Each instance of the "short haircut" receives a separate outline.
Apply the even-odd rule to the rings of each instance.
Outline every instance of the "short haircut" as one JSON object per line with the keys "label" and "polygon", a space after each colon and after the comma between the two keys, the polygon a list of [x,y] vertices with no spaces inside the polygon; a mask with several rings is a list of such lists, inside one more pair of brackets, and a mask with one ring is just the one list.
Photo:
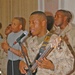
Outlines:
{"label": "short haircut", "polygon": [[26,21],[25,18],[21,17],[15,17],[13,18],[19,20],[22,25],[22,29],[25,30]]}
{"label": "short haircut", "polygon": [[71,12],[66,10],[61,9],[56,12],[62,12],[66,17],[67,15],[67,20],[69,23],[72,19],[72,13]]}
{"label": "short haircut", "polygon": [[39,16],[45,17],[43,18],[47,20],[46,14],[44,12],[40,11],[35,11],[33,12],[32,12],[30,16],[36,14],[41,15]]}

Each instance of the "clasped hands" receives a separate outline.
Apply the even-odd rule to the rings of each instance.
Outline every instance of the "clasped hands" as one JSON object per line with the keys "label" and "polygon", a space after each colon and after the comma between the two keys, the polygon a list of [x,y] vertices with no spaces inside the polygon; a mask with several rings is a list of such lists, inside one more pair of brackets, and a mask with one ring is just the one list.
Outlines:
{"label": "clasped hands", "polygon": [[8,52],[8,50],[10,47],[8,43],[6,42],[8,41],[5,41],[2,43],[1,44],[2,49],[6,52]]}

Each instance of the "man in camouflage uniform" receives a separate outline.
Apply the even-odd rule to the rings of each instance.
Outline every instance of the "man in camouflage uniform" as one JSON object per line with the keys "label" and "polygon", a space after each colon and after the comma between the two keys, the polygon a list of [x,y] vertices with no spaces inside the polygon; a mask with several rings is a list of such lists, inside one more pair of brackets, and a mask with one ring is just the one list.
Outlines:
{"label": "man in camouflage uniform", "polygon": [[[64,10],[58,10],[55,15],[55,24],[54,22],[56,29],[55,27],[55,32],[59,35],[63,37],[65,37],[66,36],[68,41],[72,48],[71,51],[72,51],[73,48],[74,53],[75,51],[75,25],[71,23],[70,23],[72,19],[72,15],[70,11]],[[74,55],[74,60],[75,58],[75,53],[72,55]],[[73,74],[75,75],[75,73]],[[74,64],[74,66],[75,66],[75,65]],[[75,71],[75,68],[74,69]]]}
{"label": "man in camouflage uniform", "polygon": [[[47,50],[50,46],[51,48],[54,47],[47,57],[46,57],[40,60],[42,61],[40,63],[37,59],[36,62],[38,66],[37,72],[36,75],[66,75],[71,71],[72,71],[73,68],[74,58],[67,46],[65,42],[63,41],[60,42],[60,38],[61,39],[58,35],[54,34],[53,33],[50,37],[50,38],[47,43],[48,43],[45,48]],[[41,46],[42,48],[42,45],[46,36],[47,36],[49,32],[47,30],[47,21],[46,16],[43,12],[39,11],[37,11],[33,12],[30,16],[29,21],[30,25],[30,29],[32,36],[29,37],[26,41],[27,47],[26,45],[27,49],[28,55],[31,62],[32,64],[34,61],[34,60],[36,57],[40,49]],[[21,72],[21,73],[25,74],[26,72],[25,68],[27,67],[26,63],[24,61],[20,61],[19,68]]]}

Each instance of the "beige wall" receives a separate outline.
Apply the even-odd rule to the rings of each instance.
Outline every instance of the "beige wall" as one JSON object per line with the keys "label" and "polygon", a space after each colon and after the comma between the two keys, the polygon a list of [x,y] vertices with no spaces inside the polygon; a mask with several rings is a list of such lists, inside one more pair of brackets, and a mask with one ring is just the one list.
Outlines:
{"label": "beige wall", "polygon": [[38,0],[0,0],[0,21],[2,24],[2,29],[0,29],[0,33],[4,34],[4,31],[6,27],[11,21],[13,17],[17,16],[21,16],[25,18],[27,23],[26,24],[26,28],[27,30],[29,25],[28,20],[30,13],[38,9]]}
{"label": "beige wall", "polygon": [[45,5],[45,12],[52,12],[54,15],[57,10],[58,10],[59,6],[58,8],[59,4],[59,0],[44,0],[45,2],[44,1]]}

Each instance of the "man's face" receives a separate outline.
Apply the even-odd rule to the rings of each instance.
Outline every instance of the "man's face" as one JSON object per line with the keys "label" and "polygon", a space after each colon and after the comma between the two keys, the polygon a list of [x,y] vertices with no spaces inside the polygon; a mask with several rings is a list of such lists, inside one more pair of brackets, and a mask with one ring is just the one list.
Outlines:
{"label": "man's face", "polygon": [[55,16],[55,20],[54,24],[57,26],[61,26],[64,22],[64,16],[62,12],[61,11],[57,11],[59,12],[56,12]]}
{"label": "man's face", "polygon": [[40,15],[34,14],[36,15],[31,15],[29,19],[30,29],[32,35],[35,36],[39,36],[40,35],[42,31],[41,32],[42,28],[42,22],[39,16]]}
{"label": "man's face", "polygon": [[7,26],[7,28],[5,30],[5,34],[7,35],[12,32],[11,27],[12,26]]}
{"label": "man's face", "polygon": [[12,32],[16,32],[15,33],[19,31],[20,31],[20,25],[21,25],[18,19],[13,19],[12,22],[11,29],[12,27]]}

